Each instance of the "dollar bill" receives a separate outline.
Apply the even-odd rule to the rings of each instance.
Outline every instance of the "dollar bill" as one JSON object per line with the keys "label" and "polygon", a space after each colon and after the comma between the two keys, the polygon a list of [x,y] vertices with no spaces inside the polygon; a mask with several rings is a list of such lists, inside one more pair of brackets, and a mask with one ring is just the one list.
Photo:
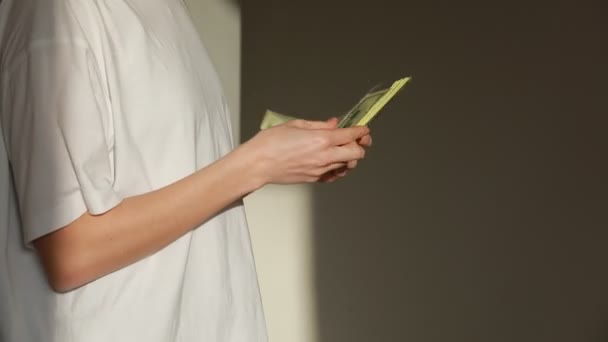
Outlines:
{"label": "dollar bill", "polygon": [[410,78],[404,78],[394,82],[390,88],[373,91],[373,90],[366,94],[343,118],[338,125],[338,127],[347,127],[367,125],[378,116],[382,108],[406,85]]}
{"label": "dollar bill", "polygon": [[379,101],[381,97],[385,95],[388,89],[384,89],[376,92],[366,94],[355,107],[348,112],[342,119],[339,123],[337,127],[349,127],[357,125],[357,124],[367,112],[371,109],[373,105]]}
{"label": "dollar bill", "polygon": [[[408,77],[396,81],[388,88],[380,90],[373,90],[364,95],[362,99],[348,112],[340,118],[338,126],[342,128],[360,125],[367,125],[378,116],[383,107],[406,85],[410,78]],[[290,116],[267,110],[262,121],[261,129],[266,129],[296,118]]]}
{"label": "dollar bill", "polygon": [[291,120],[297,119],[296,118],[282,114],[269,110],[267,110],[264,116],[260,127],[262,130],[273,127],[274,126],[282,124]]}

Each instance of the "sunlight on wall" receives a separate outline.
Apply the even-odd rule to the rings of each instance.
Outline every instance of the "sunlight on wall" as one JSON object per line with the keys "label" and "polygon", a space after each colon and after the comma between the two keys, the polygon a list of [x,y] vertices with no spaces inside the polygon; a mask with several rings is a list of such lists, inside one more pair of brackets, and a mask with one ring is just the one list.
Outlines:
{"label": "sunlight on wall", "polygon": [[293,342],[311,342],[317,340],[315,297],[314,288],[313,249],[312,242],[311,187],[303,185],[298,186],[268,186],[246,198],[246,207],[254,242],[254,247],[270,340],[274,342],[286,341]]}

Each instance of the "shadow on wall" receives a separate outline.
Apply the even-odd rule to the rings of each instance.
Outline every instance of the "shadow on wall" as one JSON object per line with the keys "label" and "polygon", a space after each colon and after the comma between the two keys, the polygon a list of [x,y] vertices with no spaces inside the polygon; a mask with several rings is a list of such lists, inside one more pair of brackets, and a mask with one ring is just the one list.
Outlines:
{"label": "shadow on wall", "polygon": [[[531,341],[606,341],[608,333],[608,247],[608,218],[607,102],[608,12],[600,1],[516,1],[412,2],[392,1],[362,2],[278,1],[263,0],[244,7],[244,50],[256,70],[247,70],[243,85],[251,98],[272,98],[277,110],[321,119],[345,111],[358,97],[378,81],[389,81],[409,74],[415,79],[372,127],[375,142],[366,161],[348,178],[336,184],[315,187],[316,278],[321,342],[423,341]],[[257,124],[258,117],[243,117],[244,136],[251,136]]]}
{"label": "shadow on wall", "polygon": [[235,10],[239,12],[240,12],[241,7],[242,5],[241,0],[215,0],[213,1],[223,2],[227,4]]}

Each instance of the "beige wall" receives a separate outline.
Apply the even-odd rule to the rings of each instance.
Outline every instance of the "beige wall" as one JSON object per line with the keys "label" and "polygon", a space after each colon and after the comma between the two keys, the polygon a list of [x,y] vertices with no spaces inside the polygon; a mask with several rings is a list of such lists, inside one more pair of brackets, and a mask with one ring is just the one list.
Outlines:
{"label": "beige wall", "polygon": [[313,220],[311,200],[312,192],[310,186],[268,186],[246,198],[246,207],[253,238],[256,260],[267,321],[270,341],[309,342],[317,341],[317,319],[316,294],[314,290],[314,275]]}
{"label": "beige wall", "polygon": [[185,0],[195,24],[207,49],[221,80],[229,107],[231,111],[233,127],[237,140],[239,135],[240,95],[241,37],[241,12],[237,1],[229,0]]}

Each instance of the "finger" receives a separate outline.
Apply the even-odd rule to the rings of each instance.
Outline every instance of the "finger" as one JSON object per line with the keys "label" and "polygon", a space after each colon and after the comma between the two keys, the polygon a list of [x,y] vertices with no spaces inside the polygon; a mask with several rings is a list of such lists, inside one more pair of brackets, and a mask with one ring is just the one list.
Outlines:
{"label": "finger", "polygon": [[286,125],[297,128],[306,129],[333,129],[335,128],[335,124],[329,120],[327,121],[312,121],[296,119],[297,120],[292,120],[286,123]]}
{"label": "finger", "polygon": [[356,168],[356,167],[358,163],[358,161],[356,160],[352,160],[347,163],[347,169],[351,169],[351,170],[355,168]]}
{"label": "finger", "polygon": [[319,181],[322,182],[327,183],[331,183],[343,177],[348,173],[348,168],[345,166],[343,166],[328,172],[321,177],[320,177]]}
{"label": "finger", "polygon": [[329,161],[329,164],[334,163],[347,163],[351,161],[356,160],[363,159],[365,155],[365,149],[357,144],[349,144],[342,146],[337,146],[330,148],[325,151],[324,160]]}
{"label": "finger", "polygon": [[331,128],[337,128],[339,121],[339,119],[335,117],[333,117],[329,119],[328,118],[327,123],[330,124]]}
{"label": "finger", "polygon": [[334,145],[344,145],[351,142],[355,141],[360,138],[364,136],[369,134],[369,128],[365,126],[354,126],[356,127],[343,128],[339,128],[331,131],[329,136],[330,142]]}
{"label": "finger", "polygon": [[333,171],[333,174],[338,177],[344,177],[348,172],[348,167],[342,167],[344,168],[340,168]]}
{"label": "finger", "polygon": [[331,183],[338,179],[338,177],[331,172],[329,172],[321,177],[319,180],[319,182],[327,183]]}
{"label": "finger", "polygon": [[364,147],[370,147],[372,144],[372,139],[371,135],[367,134],[369,135],[364,136],[358,140],[359,145],[360,145]]}
{"label": "finger", "polygon": [[336,162],[338,163],[333,163],[315,170],[314,174],[319,175],[324,175],[330,173],[331,173],[335,170],[341,169],[346,167],[346,164],[342,162]]}

